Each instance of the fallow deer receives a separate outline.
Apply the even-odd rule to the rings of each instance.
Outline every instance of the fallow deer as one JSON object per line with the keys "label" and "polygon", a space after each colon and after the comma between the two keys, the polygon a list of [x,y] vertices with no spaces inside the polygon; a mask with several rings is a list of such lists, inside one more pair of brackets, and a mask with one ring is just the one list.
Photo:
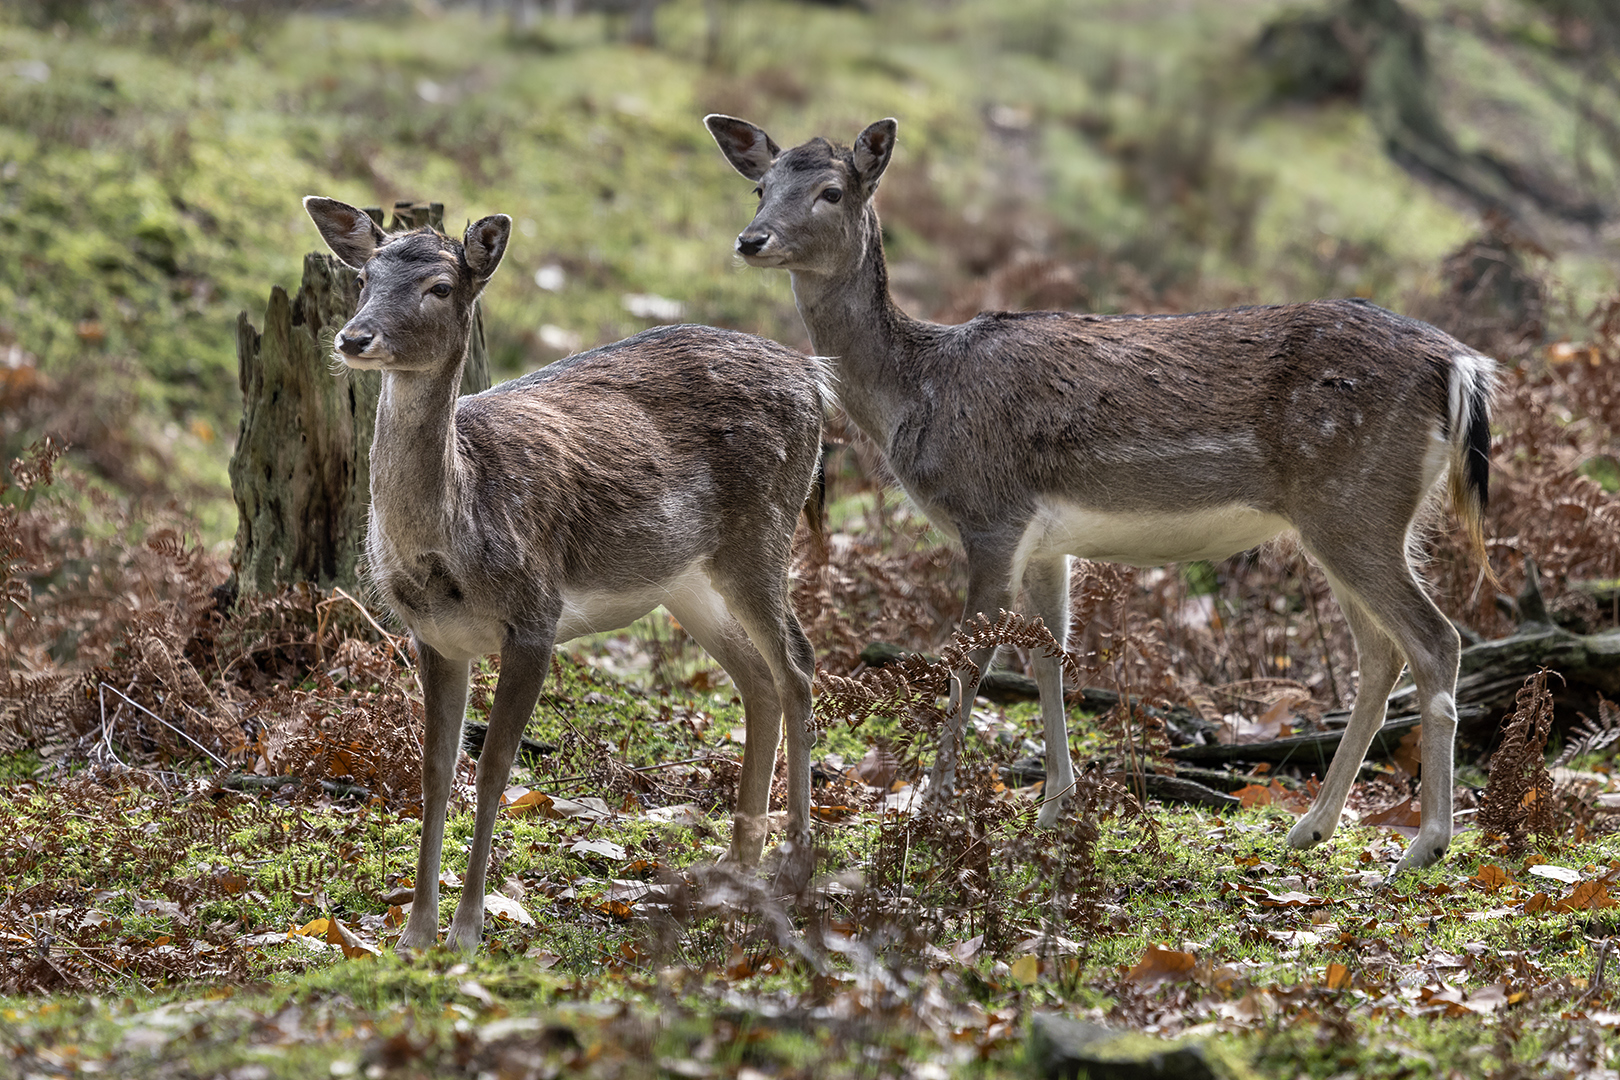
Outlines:
{"label": "fallow deer", "polygon": [[787,829],[796,840],[808,829],[812,649],[787,600],[791,541],[818,462],[828,374],[820,361],[751,335],[699,326],[665,326],[571,357],[472,397],[456,398],[476,301],[503,259],[511,218],[496,214],[471,223],[460,242],[429,227],[387,235],[359,208],[312,195],[303,203],[334,254],[361,275],[360,307],[334,339],[335,357],[352,368],[381,370],[381,387],[371,462],[367,555],[372,583],[414,638],[424,699],[423,823],[412,910],[398,945],[404,952],[436,943],[441,850],[473,659],[499,652],[500,671],[476,779],[476,819],[463,891],[446,936],[450,947],[474,952],[482,934],[486,876],[495,816],[523,730],[535,707],[555,642],[623,626],[663,604],[731,676],[744,701],[746,737],[729,857],[745,865],[757,864],[766,837],[768,798],[784,712],[788,762]]}
{"label": "fallow deer", "polygon": [[[757,125],[712,114],[705,123],[733,167],[758,185],[759,209],[734,246],[749,265],[786,269],[815,351],[834,360],[843,410],[881,449],[897,481],[932,523],[962,544],[968,564],[967,616],[1011,607],[1022,586],[1030,609],[1062,643],[1069,627],[1069,556],[1145,565],[1231,556],[1292,529],[1323,569],[1354,633],[1361,679],[1351,719],[1315,803],[1287,835],[1297,849],[1331,836],[1404,661],[1412,669],[1422,716],[1422,826],[1394,873],[1436,861],[1450,843],[1459,635],[1423,591],[1412,567],[1413,522],[1441,474],[1449,474],[1452,503],[1483,562],[1493,362],[1433,327],[1353,299],[1164,316],[986,312],[961,325],[938,325],[908,317],[891,299],[874,196],[896,142],[897,123],[891,118],[869,125],[848,148],[818,137],[785,152]],[[1033,660],[1045,725],[1047,774],[1038,823],[1053,826],[1073,782],[1059,662],[1037,654]],[[932,778],[936,794],[950,791],[962,721],[976,690],[972,677],[958,682]],[[981,671],[990,654],[971,656]]]}

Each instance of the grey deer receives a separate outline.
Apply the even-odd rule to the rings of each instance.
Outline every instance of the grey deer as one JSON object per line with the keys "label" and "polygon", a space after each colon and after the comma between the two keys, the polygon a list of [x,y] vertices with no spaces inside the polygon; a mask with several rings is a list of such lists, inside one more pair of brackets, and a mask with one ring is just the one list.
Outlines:
{"label": "grey deer", "polygon": [[[1433,863],[1450,844],[1458,634],[1419,586],[1409,555],[1415,517],[1442,473],[1449,473],[1451,499],[1483,562],[1493,362],[1435,328],[1353,299],[1164,316],[990,312],[956,326],[911,319],[891,299],[874,196],[896,143],[897,123],[887,118],[865,128],[849,149],[818,137],[785,152],[757,125],[714,114],[705,123],[732,166],[758,185],[759,210],[734,243],[746,263],[789,270],[796,303],[817,353],[834,360],[841,406],[882,451],[901,487],[937,528],[961,542],[968,564],[967,616],[1011,608],[1019,590],[1060,643],[1069,631],[1069,556],[1144,565],[1230,556],[1293,529],[1324,570],[1355,637],[1361,680],[1351,719],[1315,803],[1287,835],[1293,848],[1309,847],[1330,837],[1404,662],[1411,665],[1422,707],[1421,829],[1394,872]],[[1039,824],[1053,826],[1073,782],[1059,662],[1035,656],[1048,754]],[[953,686],[950,719],[931,779],[936,797],[951,790],[962,720],[977,687],[972,676]],[[991,652],[971,656],[981,671]]]}
{"label": "grey deer", "polygon": [[786,598],[792,537],[817,465],[828,376],[821,362],[755,336],[699,326],[661,327],[563,360],[480,394],[457,399],[476,300],[499,266],[509,241],[511,218],[496,214],[471,223],[460,242],[429,227],[385,235],[361,209],[313,195],[303,203],[334,254],[361,274],[359,310],[335,336],[335,357],[352,368],[381,370],[381,385],[371,465],[367,553],[372,584],[414,637],[424,698],[423,823],[414,903],[398,944],[402,953],[436,943],[441,849],[473,658],[499,652],[500,672],[476,779],[476,816],[467,874],[445,943],[475,952],[482,933],[487,865],[496,813],[525,724],[536,705],[555,642],[624,626],[662,603],[730,675],[744,700],[746,737],[729,859],[756,865],[766,837],[768,801],[782,717],[786,717],[788,832],[799,838],[808,826],[812,649]]}

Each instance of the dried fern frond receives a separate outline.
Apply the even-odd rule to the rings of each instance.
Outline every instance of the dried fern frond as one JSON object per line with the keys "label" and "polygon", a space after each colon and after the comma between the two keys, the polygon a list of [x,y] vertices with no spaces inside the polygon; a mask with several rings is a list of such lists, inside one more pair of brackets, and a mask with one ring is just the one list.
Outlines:
{"label": "dried fern frond", "polygon": [[1526,847],[1529,833],[1548,838],[1556,834],[1552,780],[1545,758],[1545,748],[1553,717],[1553,700],[1547,685],[1548,669],[1543,668],[1528,678],[1517,694],[1514,712],[1503,725],[1501,741],[1488,766],[1489,775],[1477,823],[1485,834],[1501,837],[1515,854]]}
{"label": "dried fern frond", "polygon": [[983,674],[969,657],[972,652],[1008,645],[1043,654],[1062,661],[1065,676],[1073,686],[1083,677],[1080,668],[1039,618],[1029,619],[1016,613],[1002,610],[994,621],[982,613],[973,616],[942,650],[941,662],[950,672],[977,679]]}
{"label": "dried fern frond", "polygon": [[969,654],[1006,645],[1044,652],[1048,656],[1061,657],[1068,678],[1078,680],[1080,672],[1041,621],[1002,610],[994,622],[984,615],[976,616],[946,644],[939,659],[933,660],[916,653],[905,654],[898,662],[846,677],[819,670],[816,678],[818,727],[825,728],[830,722],[840,721],[853,728],[872,716],[885,716],[914,725],[918,717],[937,719],[944,717],[936,699],[945,694],[953,677],[977,679],[981,674]]}
{"label": "dried fern frond", "polygon": [[1620,742],[1620,707],[1599,695],[1599,718],[1595,720],[1582,714],[1581,721],[1570,733],[1571,739],[1553,762],[1554,767],[1566,766],[1577,757],[1602,751]]}

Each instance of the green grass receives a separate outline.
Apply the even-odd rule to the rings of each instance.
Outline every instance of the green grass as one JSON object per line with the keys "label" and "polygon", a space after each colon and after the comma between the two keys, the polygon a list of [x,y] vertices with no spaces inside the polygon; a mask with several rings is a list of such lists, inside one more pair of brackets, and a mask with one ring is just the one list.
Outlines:
{"label": "green grass", "polygon": [[[1013,1074],[1031,1013],[1051,1008],[1139,1029],[1195,1031],[1256,1076],[1506,1074],[1557,1052],[1573,1071],[1610,1064],[1613,1026],[1590,1021],[1613,997],[1593,989],[1616,910],[1526,911],[1538,887],[1555,900],[1567,890],[1529,872],[1533,856],[1591,876],[1620,858],[1609,836],[1513,856],[1464,833],[1440,866],[1376,887],[1405,840],[1347,824],[1328,844],[1303,854],[1285,847],[1291,815],[1275,806],[1224,816],[1152,806],[1162,856],[1133,817],[1103,821],[1094,909],[1051,921],[1056,837],[1027,829],[1028,815],[956,825],[941,836],[876,814],[876,792],[818,792],[818,801],[860,804],[838,823],[819,823],[824,889],[798,925],[822,921],[851,938],[811,963],[760,938],[761,916],[739,905],[680,921],[656,945],[650,906],[627,918],[608,903],[612,882],[687,872],[713,859],[729,839],[723,759],[740,758],[733,690],[663,617],[572,646],[527,729],[556,751],[512,781],[570,798],[602,797],[616,813],[606,822],[503,815],[493,885],[515,878],[534,928],[492,919],[474,960],[347,959],[287,938],[289,930],[330,915],[386,946],[388,906],[381,897],[413,872],[419,822],[399,807],[214,791],[209,777],[171,771],[167,789],[84,770],[42,777],[37,754],[0,758],[1,895],[23,951],[55,935],[55,955],[88,965],[93,989],[0,1000],[0,1037],[19,1069],[277,1076],[498,1072],[492,1023],[537,1017],[571,1033],[543,1045],[528,1037],[541,1071],[734,1077]],[[547,325],[587,346],[641,330],[625,293],[656,293],[683,302],[687,318],[807,344],[784,277],[736,266],[730,240],[753,212],[749,187],[719,158],[699,117],[711,109],[748,116],[787,145],[822,132],[846,140],[878,117],[901,121],[895,164],[884,184],[889,251],[916,315],[943,305],[984,273],[969,250],[996,232],[1088,268],[1091,302],[1099,310],[1141,297],[1188,306],[1347,293],[1408,310],[1438,291],[1441,258],[1480,229],[1474,213],[1389,163],[1371,124],[1350,104],[1272,109],[1246,66],[1249,44],[1283,2],[881,4],[873,13],[772,0],[729,5],[724,61],[704,64],[700,0],[674,0],[659,11],[661,47],[612,41],[598,18],[516,34],[468,10],[239,21],[211,14],[186,43],[135,31],[161,4],[99,31],[0,14],[0,340],[34,357],[80,432],[86,458],[113,445],[124,472],[103,461],[101,484],[179,494],[209,544],[228,545],[234,524],[224,473],[239,406],[234,359],[235,314],[258,320],[271,285],[293,287],[303,254],[318,246],[297,200],[310,192],[385,206],[396,198],[441,199],[450,222],[506,211],[517,220],[507,265],[485,298],[499,376],[560,356]],[[1548,61],[1546,28],[1521,4],[1493,6],[1511,44],[1486,42],[1461,15],[1486,9],[1413,0],[1428,21],[1443,110],[1465,146],[1571,170],[1575,73]],[[1552,234],[1549,264],[1576,312],[1615,288],[1613,239]],[[988,709],[969,745],[978,760],[1007,761],[1039,734],[1038,707]],[[907,743],[905,724],[885,720],[823,732],[814,751],[852,767],[871,745]],[[1148,986],[1128,974],[1151,946],[1197,956],[1191,975]],[[459,804],[447,830],[445,869],[463,877],[472,816]],[[1510,999],[1488,1017],[1432,997],[1502,985]],[[989,878],[963,876],[963,836],[978,828],[994,857]],[[835,527],[869,530],[877,514],[866,495],[830,509]],[[694,827],[653,821],[635,803],[695,802]],[[1000,936],[965,961],[944,950],[983,931],[992,911]],[[1053,934],[1076,944],[1051,948],[1033,975],[1018,946]],[[1599,151],[1588,162],[1595,186],[1613,189],[1617,164]],[[856,919],[861,889],[883,889],[884,918]],[[572,851],[579,839],[612,839],[623,860]],[[1499,866],[1516,884],[1495,892],[1469,879]],[[1104,737],[1076,717],[1082,755],[1104,750]],[[176,959],[166,950],[208,944],[214,962]],[[493,672],[476,679],[473,718],[481,718]],[[38,432],[3,428],[8,456]],[[541,289],[535,273],[552,265],[561,289]]]}
{"label": "green grass", "polygon": [[[1387,888],[1373,883],[1404,842],[1380,830],[1347,825],[1324,847],[1300,854],[1282,844],[1291,816],[1274,806],[1223,816],[1180,808],[1154,807],[1162,857],[1143,854],[1141,828],[1124,819],[1106,823],[1100,842],[1102,921],[1054,927],[1080,951],[1052,951],[1034,976],[1017,968],[1019,938],[1047,930],[1051,882],[1033,867],[1015,868],[999,882],[1008,942],[966,961],[925,960],[876,924],[852,929],[887,958],[872,970],[854,952],[824,954],[822,971],[750,939],[747,913],[686,923],[668,954],[651,945],[642,924],[595,911],[608,881],[651,852],[673,870],[710,858],[724,821],[687,831],[628,814],[595,831],[577,821],[503,817],[497,835],[500,872],[526,882],[534,929],[492,919],[477,959],[435,954],[413,963],[312,950],[289,939],[251,948],[253,979],[214,988],[143,978],[133,962],[95,997],[49,996],[0,1000],[0,1037],[11,1047],[119,1069],[184,1061],[202,1071],[262,1062],[272,1076],[297,1076],[394,1059],[402,1075],[425,1075],[501,1045],[501,1020],[528,1016],[571,1033],[541,1054],[568,1067],[645,1076],[683,1060],[712,1068],[870,1076],[871,1056],[993,1075],[1020,1069],[1022,1024],[1042,1010],[1167,1020],[1211,1040],[1229,1075],[1401,1075],[1417,1061],[1442,1076],[1452,1069],[1499,1069],[1584,1040],[1601,1061],[1616,1047],[1608,1028],[1573,1024],[1594,975],[1594,947],[1617,930],[1614,910],[1531,915],[1518,910],[1537,885],[1561,888],[1527,872],[1539,857],[1596,875],[1620,854],[1613,836],[1512,858],[1465,832],[1442,863]],[[284,932],[318,916],[335,915],[353,927],[386,914],[377,892],[411,865],[417,822],[374,808],[278,807],[268,799],[200,798],[187,809],[130,791],[92,814],[74,811],[66,787],[7,786],[8,835],[52,835],[59,848],[45,877],[77,889],[115,922],[102,956],[138,955],[169,934],[185,942],[175,915],[141,910],[156,882],[239,868],[252,883],[247,891],[187,908],[186,926]],[[825,829],[830,868],[869,872],[875,817]],[[1194,971],[1154,986],[1125,975],[1151,946],[1195,955]],[[1427,998],[1449,987],[1470,995],[1498,983],[1517,999],[1484,1018]],[[624,865],[567,853],[578,835],[605,835],[630,850]],[[911,856],[911,889],[941,888],[935,855],[925,839]],[[1523,887],[1492,890],[1469,881],[1486,865],[1498,866]],[[975,928],[950,919],[930,944],[949,949]],[[467,840],[470,816],[452,815],[447,854]],[[864,1002],[856,1022],[808,1005]],[[876,994],[875,970],[888,971],[898,996]],[[1349,985],[1328,986],[1333,964],[1348,968]],[[566,900],[543,895],[559,884],[575,890]],[[782,967],[735,964],[780,956]],[[155,876],[150,859],[175,860]],[[672,694],[687,708],[704,699]],[[5,880],[8,895],[30,881]],[[1013,1024],[995,1037],[996,1016]]]}

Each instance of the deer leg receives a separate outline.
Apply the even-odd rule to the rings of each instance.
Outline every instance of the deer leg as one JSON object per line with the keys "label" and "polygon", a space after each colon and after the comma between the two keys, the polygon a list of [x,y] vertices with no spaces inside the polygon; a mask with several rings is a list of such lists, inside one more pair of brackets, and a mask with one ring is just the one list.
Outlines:
{"label": "deer leg", "polygon": [[[1042,791],[1043,798],[1037,824],[1043,828],[1053,828],[1058,822],[1064,800],[1072,792],[1075,780],[1069,749],[1063,688],[1063,661],[1037,649],[1031,659],[1040,697],[1046,742],[1046,778]],[[1024,570],[1024,584],[1032,613],[1040,617],[1061,647],[1066,647],[1069,621],[1069,556],[1061,555],[1047,559],[1031,560]]]}
{"label": "deer leg", "polygon": [[[1445,853],[1452,834],[1453,743],[1457,724],[1454,696],[1461,647],[1459,635],[1420,587],[1406,558],[1404,541],[1378,546],[1337,544],[1337,535],[1317,551],[1347,614],[1355,607],[1391,644],[1384,651],[1403,656],[1411,667],[1420,705],[1422,766],[1420,830],[1392,874],[1431,864]],[[1376,705],[1363,712],[1363,700],[1371,690],[1364,632],[1352,619],[1363,677],[1351,723],[1356,741],[1348,730],[1328,774],[1335,785],[1340,808],[1359,762],[1381,722],[1388,689],[1384,688]],[[1354,748],[1357,757],[1345,766],[1349,776],[1339,772],[1341,759]],[[1319,802],[1329,794],[1325,783]]]}
{"label": "deer leg", "polygon": [[1395,638],[1411,667],[1420,706],[1421,734],[1420,809],[1420,829],[1390,876],[1432,864],[1444,855],[1451,841],[1453,813],[1454,749],[1457,715],[1454,697],[1462,643],[1457,631],[1421,589],[1409,570],[1387,594],[1368,599],[1369,607]]}
{"label": "deer leg", "polygon": [[549,666],[552,638],[548,632],[542,642],[518,645],[509,638],[501,652],[501,670],[489,717],[488,731],[476,771],[476,816],[467,872],[461,897],[446,936],[446,946],[469,954],[476,951],[482,935],[488,863],[497,812],[525,726],[532,715]]}
{"label": "deer leg", "polygon": [[[769,830],[768,809],[777,746],[781,736],[782,698],[770,664],[752,640],[745,622],[738,618],[720,591],[712,588],[666,601],[666,605],[704,649],[723,667],[736,685],[744,704],[746,739],[734,813],[732,839],[727,858],[746,867],[758,864]],[[808,816],[808,749],[794,745],[793,720],[789,722],[789,828],[804,830]],[[793,758],[796,751],[802,757],[803,781],[799,783]],[[808,706],[809,688],[806,675],[803,688],[804,705]],[[794,807],[795,798],[803,801],[803,807]]]}
{"label": "deer leg", "polygon": [[402,954],[435,946],[438,938],[438,892],[443,840],[450,792],[460,746],[469,675],[469,662],[447,659],[425,643],[417,639],[418,671],[424,698],[424,733],[422,775],[422,827],[411,912],[395,948]]}
{"label": "deer leg", "polygon": [[[934,766],[930,775],[929,800],[942,803],[953,795],[957,762],[962,742],[965,721],[971,709],[978,684],[987,666],[994,659],[994,646],[975,650],[967,656],[974,669],[955,673],[952,678],[945,727],[941,735]],[[1011,566],[1005,557],[976,550],[964,543],[968,555],[969,579],[963,624],[980,614],[994,619],[1011,604]]]}
{"label": "deer leg", "polygon": [[1288,833],[1288,844],[1294,848],[1307,848],[1328,839],[1337,828],[1345,803],[1372,740],[1385,721],[1387,698],[1402,669],[1403,659],[1395,641],[1375,623],[1352,593],[1329,575],[1329,580],[1340,606],[1351,628],[1356,650],[1360,680],[1350,720],[1313,805]]}

